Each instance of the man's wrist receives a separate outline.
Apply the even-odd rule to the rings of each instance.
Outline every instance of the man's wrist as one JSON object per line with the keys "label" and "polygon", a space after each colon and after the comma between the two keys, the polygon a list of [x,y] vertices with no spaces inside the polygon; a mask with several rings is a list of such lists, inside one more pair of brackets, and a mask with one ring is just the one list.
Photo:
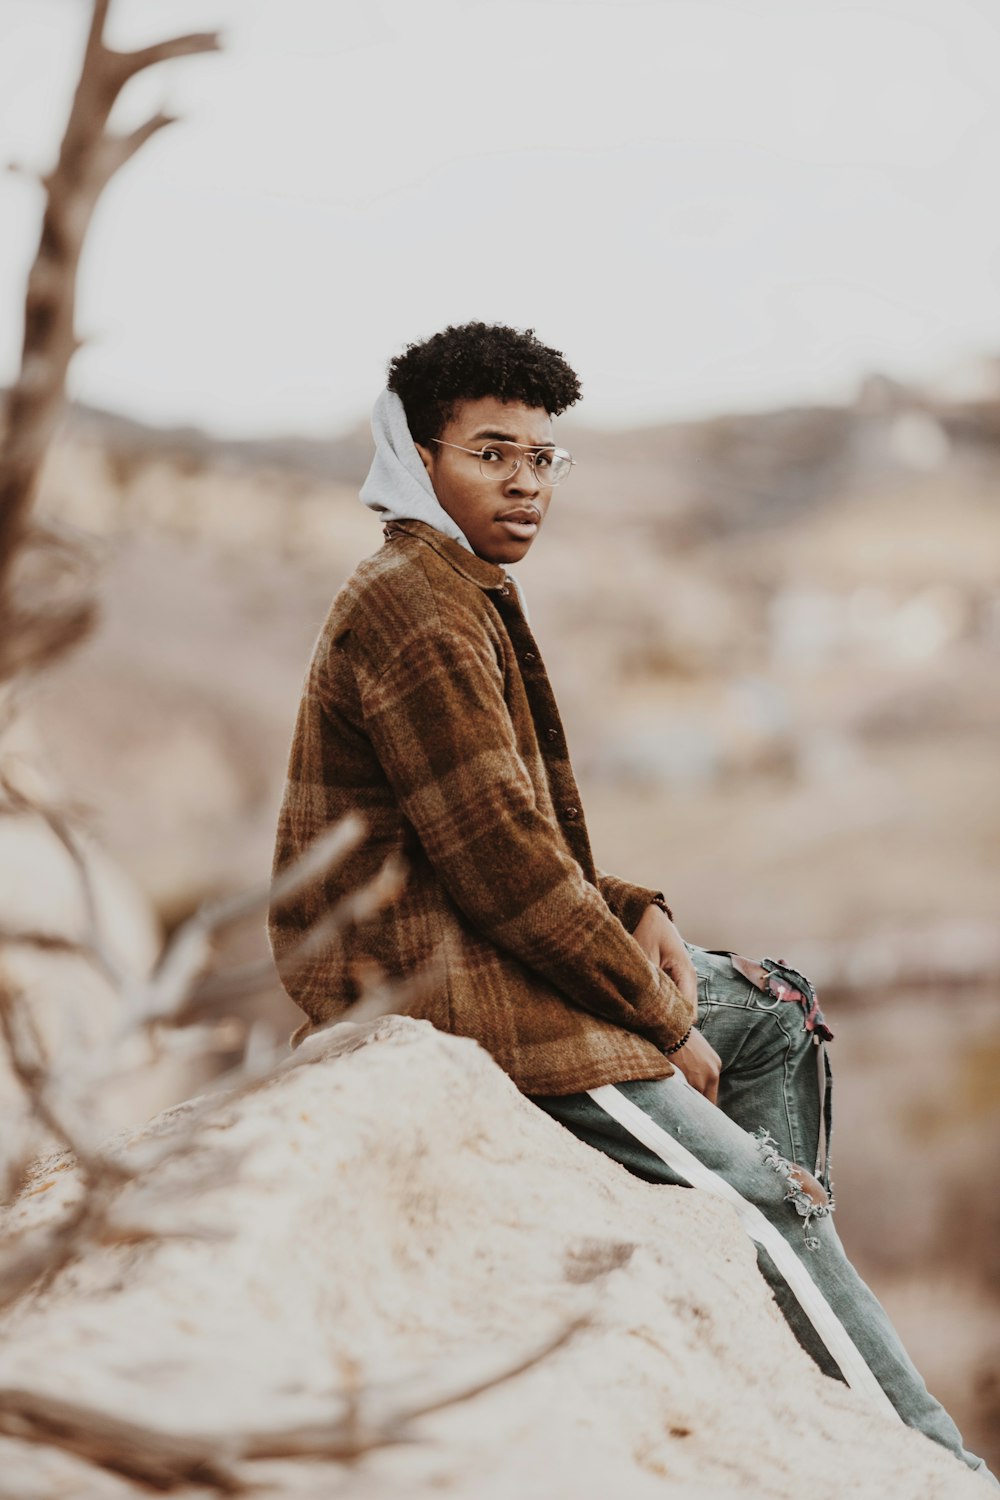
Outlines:
{"label": "man's wrist", "polygon": [[664,911],[670,920],[673,920],[673,916],[672,911],[661,894],[659,893],[651,897],[649,904],[654,905]]}
{"label": "man's wrist", "polygon": [[687,1044],[694,1029],[693,1023],[684,1034],[683,1036],[670,1046],[663,1049],[664,1055],[669,1056],[677,1052]]}

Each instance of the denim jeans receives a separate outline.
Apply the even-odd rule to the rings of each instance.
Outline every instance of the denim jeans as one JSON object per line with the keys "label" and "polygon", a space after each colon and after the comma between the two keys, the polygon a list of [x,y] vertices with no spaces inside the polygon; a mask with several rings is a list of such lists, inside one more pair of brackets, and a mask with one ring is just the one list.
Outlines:
{"label": "denim jeans", "polygon": [[[776,1000],[745,978],[728,956],[687,944],[699,981],[698,1026],[723,1061],[717,1108],[688,1083],[678,1068],[669,1079],[627,1081],[568,1096],[532,1096],[534,1102],[588,1144],[608,1154],[645,1181],[704,1188],[730,1201],[757,1247],[758,1265],[793,1333],[825,1374],[846,1381],[873,1405],[927,1435],[997,1486],[983,1460],[966,1450],[954,1421],[929,1393],[880,1303],[850,1264],[834,1226],[831,1163],[832,1079],[824,1040],[804,1026],[805,1007]],[[792,1164],[807,1168],[829,1192],[829,1205],[818,1206],[791,1171]]]}

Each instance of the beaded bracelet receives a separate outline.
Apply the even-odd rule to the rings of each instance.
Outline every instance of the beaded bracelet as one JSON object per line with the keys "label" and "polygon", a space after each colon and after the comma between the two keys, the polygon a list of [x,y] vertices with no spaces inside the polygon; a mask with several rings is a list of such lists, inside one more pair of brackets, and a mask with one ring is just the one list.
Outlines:
{"label": "beaded bracelet", "polygon": [[665,1055],[668,1056],[680,1050],[688,1041],[694,1028],[693,1024],[688,1029],[686,1033],[675,1043],[665,1050]]}

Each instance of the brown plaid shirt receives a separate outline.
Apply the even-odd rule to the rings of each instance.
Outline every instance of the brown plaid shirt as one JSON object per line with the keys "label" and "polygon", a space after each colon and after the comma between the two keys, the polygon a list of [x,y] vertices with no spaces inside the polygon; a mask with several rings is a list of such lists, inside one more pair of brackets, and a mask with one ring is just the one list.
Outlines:
{"label": "brown plaid shirt", "polygon": [[335,598],[315,646],[295,725],[274,856],[275,874],[348,809],[360,811],[369,828],[365,841],[332,876],[268,911],[268,934],[278,959],[334,901],[374,875],[390,850],[402,853],[409,872],[403,895],[284,980],[288,992],[310,1019],[294,1034],[293,1044],[357,999],[356,962],[373,959],[390,976],[409,976],[439,948],[445,979],[408,1009],[441,1029],[477,1039],[526,1093],[566,1094],[626,1079],[668,1077],[674,1069],[661,1051],[680,1038],[694,1019],[691,1006],[630,936],[647,904],[663,895],[596,870],[560,717],[537,644],[502,567],[472,554],[425,522],[387,522],[383,547],[360,565]]}

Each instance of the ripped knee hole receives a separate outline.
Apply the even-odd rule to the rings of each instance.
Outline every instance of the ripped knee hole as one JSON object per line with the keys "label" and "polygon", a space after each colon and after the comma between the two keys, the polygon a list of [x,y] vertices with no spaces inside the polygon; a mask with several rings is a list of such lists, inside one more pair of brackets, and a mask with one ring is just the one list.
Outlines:
{"label": "ripped knee hole", "polygon": [[821,1241],[808,1231],[812,1220],[831,1214],[835,1208],[835,1200],[806,1169],[790,1161],[778,1151],[776,1139],[763,1127],[759,1127],[754,1138],[763,1159],[789,1185],[784,1201],[791,1202],[802,1219],[806,1246],[810,1249],[818,1249]]}

